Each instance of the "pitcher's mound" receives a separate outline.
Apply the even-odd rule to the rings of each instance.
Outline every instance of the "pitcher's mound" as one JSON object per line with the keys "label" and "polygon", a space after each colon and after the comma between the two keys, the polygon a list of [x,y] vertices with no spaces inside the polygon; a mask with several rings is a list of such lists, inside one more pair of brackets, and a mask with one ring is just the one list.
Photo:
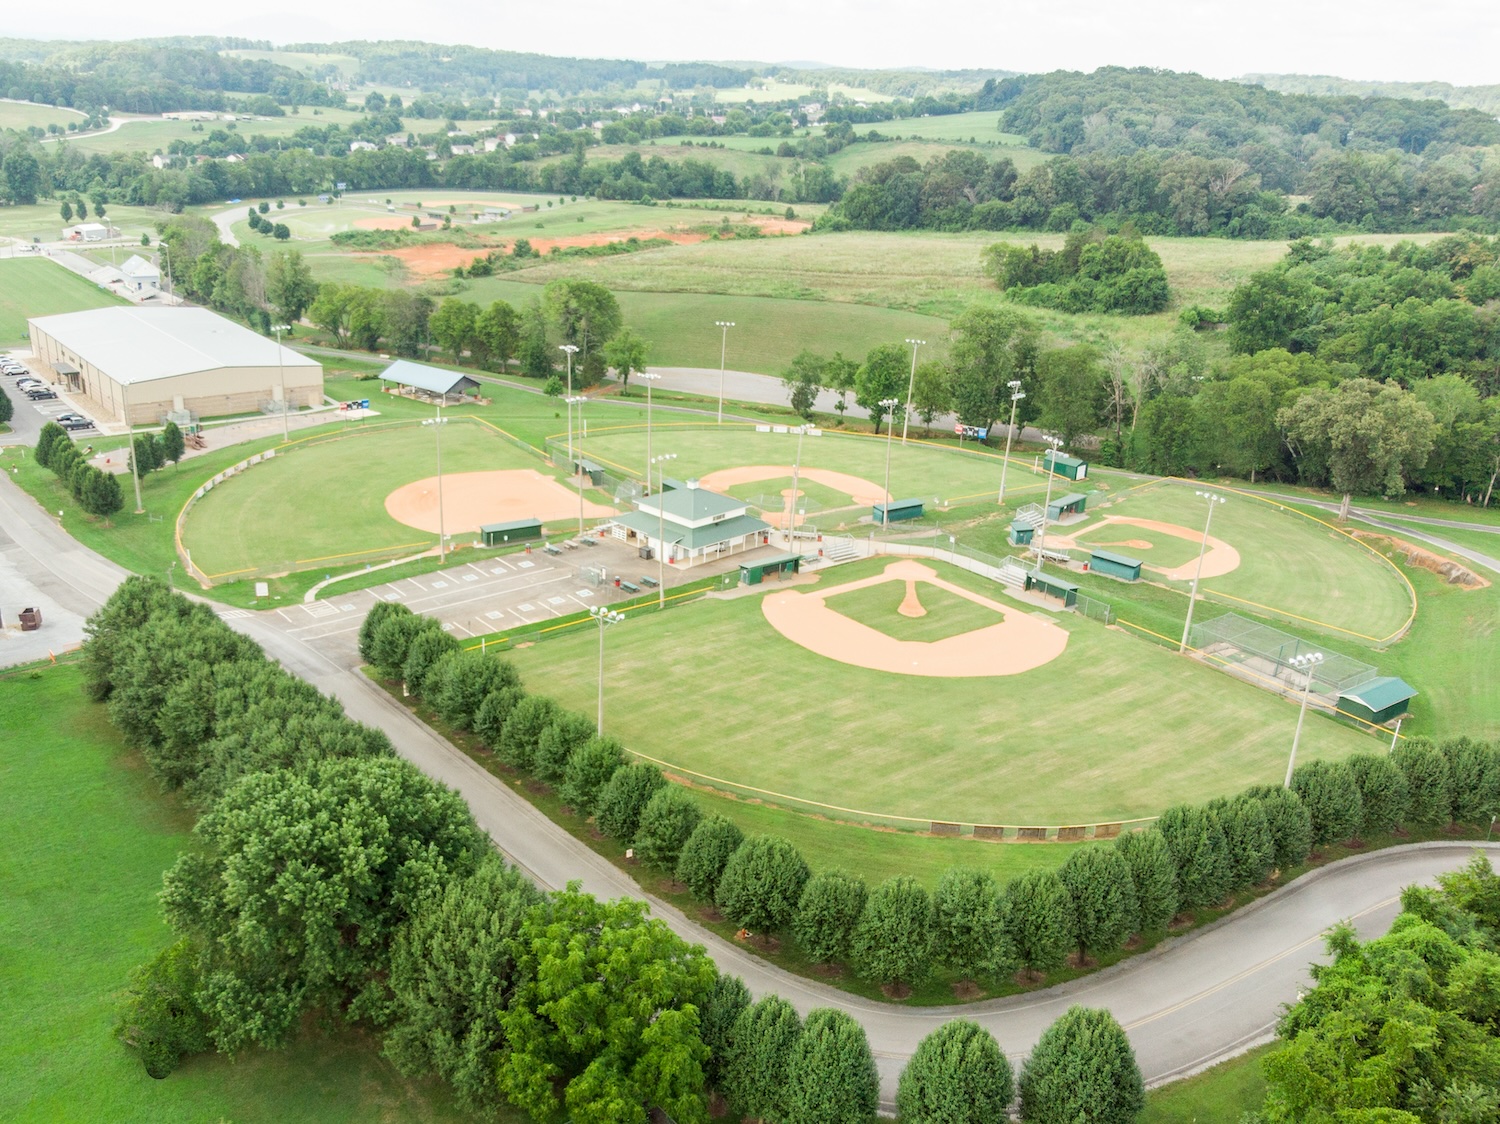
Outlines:
{"label": "pitcher's mound", "polygon": [[[444,474],[442,478],[443,530],[449,534],[477,532],[481,525],[535,518],[547,522],[578,518],[579,509],[578,493],[533,469]],[[439,531],[438,478],[429,477],[398,488],[386,497],[385,507],[392,519],[434,535]],[[584,500],[584,518],[595,518],[616,514],[613,508]]]}

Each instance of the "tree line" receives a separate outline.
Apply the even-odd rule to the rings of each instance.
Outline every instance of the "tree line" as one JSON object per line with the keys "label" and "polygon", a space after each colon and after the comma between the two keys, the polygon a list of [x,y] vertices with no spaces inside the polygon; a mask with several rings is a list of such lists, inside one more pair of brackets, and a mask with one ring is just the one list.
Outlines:
{"label": "tree line", "polygon": [[1500,747],[1462,737],[1437,745],[1411,738],[1389,757],[1365,753],[1337,763],[1309,762],[1294,771],[1291,788],[1259,785],[1236,797],[1167,809],[1150,829],[1123,834],[1111,845],[1074,848],[1058,870],[1026,873],[1002,887],[984,871],[960,867],[945,872],[932,894],[909,876],[897,876],[872,889],[855,874],[835,869],[814,873],[793,843],[770,834],[748,837],[723,816],[705,814],[687,789],[668,783],[657,765],[633,760],[618,739],[598,732],[592,719],[526,690],[509,662],[466,650],[434,620],[387,601],[374,607],[359,631],[360,654],[387,679],[398,680],[451,728],[470,731],[503,763],[551,787],[571,812],[630,849],[644,865],[670,875],[732,923],[759,935],[789,938],[815,963],[846,965],[863,978],[899,992],[923,983],[940,967],[963,980],[997,979],[1018,971],[1035,982],[1071,961],[1078,966],[1114,952],[1132,935],[1162,932],[1180,913],[1221,908],[1235,896],[1305,862],[1314,848],[1415,827],[1484,822],[1500,807]]}
{"label": "tree line", "polygon": [[[840,1010],[814,1009],[804,1018],[776,995],[754,1002],[740,979],[718,973],[701,946],[685,944],[638,901],[599,902],[576,887],[544,895],[492,850],[459,796],[397,758],[383,733],[347,719],[339,705],[266,658],[258,646],[158,579],[132,576],[89,621],[84,683],[165,790],[178,790],[199,814],[192,844],[165,873],[161,903],[176,940],[133,974],[115,1030],[153,1076],[164,1077],[195,1052],[284,1047],[311,1018],[374,1032],[385,1055],[407,1076],[438,1076],[468,1110],[487,1115],[507,1103],[540,1120],[645,1124],[653,1107],[684,1124],[707,1124],[711,1090],[735,1111],[786,1124],[870,1124],[878,1104],[878,1076],[863,1028]],[[1022,1119],[1061,1123],[1088,1109],[1098,1121],[1132,1121],[1144,1101],[1140,1074],[1123,1031],[1106,1012],[1073,1007],[1043,1034],[1016,1079],[991,1034],[970,1022],[952,1021],[924,1039],[901,1076],[898,1096],[905,1119],[916,1124],[990,1121],[1019,1094]],[[467,651],[425,619],[386,611],[359,639],[391,658],[398,630],[411,634],[406,659],[431,704],[457,721],[493,722],[508,691],[515,710],[527,703],[509,664]],[[575,770],[577,782],[608,796],[606,817],[630,816],[648,774],[625,766],[598,785]]]}

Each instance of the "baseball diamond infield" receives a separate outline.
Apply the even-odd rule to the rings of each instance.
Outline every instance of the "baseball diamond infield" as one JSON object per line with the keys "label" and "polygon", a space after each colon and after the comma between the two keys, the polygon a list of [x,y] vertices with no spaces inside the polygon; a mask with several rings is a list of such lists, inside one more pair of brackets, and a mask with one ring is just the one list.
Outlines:
{"label": "baseball diamond infield", "polygon": [[[578,517],[579,501],[577,494],[533,468],[445,474],[442,480],[442,523],[447,534],[477,532],[482,524],[505,522],[534,518],[547,522]],[[385,499],[385,509],[396,521],[436,535],[439,529],[437,477],[430,477],[407,484],[391,492]],[[613,508],[586,500],[582,506],[584,517],[590,519],[616,514]]]}
{"label": "baseball diamond infield", "polygon": [[796,471],[792,465],[755,465],[724,469],[709,473],[700,480],[701,487],[718,492],[726,492],[734,486],[768,480],[796,478],[820,484],[851,497],[853,505],[869,505],[884,502],[891,497],[879,486],[863,478],[838,471],[805,466]]}
{"label": "baseball diamond infield", "polygon": [[[1065,651],[1069,632],[1048,620],[1036,617],[1018,605],[1006,606],[940,578],[933,568],[908,559],[891,563],[880,574],[812,592],[784,591],[764,596],[761,609],[767,621],[788,639],[821,656],[858,667],[897,674],[944,678],[971,678],[1022,674],[1053,661]],[[831,596],[893,581],[907,582],[907,595],[899,612],[914,617],[919,606],[918,582],[933,585],[993,611],[1002,618],[1001,622],[933,642],[900,641],[828,607],[824,601]]]}
{"label": "baseball diamond infield", "polygon": [[[1092,539],[1093,533],[1113,525],[1134,526],[1198,544],[1205,540],[1202,532],[1162,521],[1106,514],[1100,522],[1079,530],[1071,538],[1050,534],[1048,538],[1059,546],[1090,550],[1093,546],[1118,545],[1137,550],[1153,549],[1151,542],[1133,540],[1122,543],[1079,541],[1086,536]],[[1207,539],[1207,549],[1202,558],[1201,578],[1223,577],[1240,566],[1240,555],[1237,549],[1220,539],[1209,535]],[[1196,557],[1190,563],[1173,568],[1148,565],[1144,567],[1171,580],[1191,580],[1198,571],[1198,561]]]}

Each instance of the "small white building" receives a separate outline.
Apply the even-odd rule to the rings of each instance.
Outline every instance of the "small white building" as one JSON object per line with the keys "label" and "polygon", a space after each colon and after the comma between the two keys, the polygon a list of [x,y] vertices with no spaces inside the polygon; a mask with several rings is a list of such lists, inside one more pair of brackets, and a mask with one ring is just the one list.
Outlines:
{"label": "small white building", "polygon": [[68,241],[96,242],[105,240],[110,234],[110,228],[103,224],[97,223],[82,223],[63,229],[62,238]]}
{"label": "small white building", "polygon": [[140,294],[156,291],[160,285],[160,271],[154,263],[138,255],[132,254],[119,269],[124,285],[129,291]]}
{"label": "small white building", "polygon": [[152,166],[156,169],[160,170],[169,167],[171,163],[171,156],[158,153],[153,155],[151,159]]}
{"label": "small white building", "polygon": [[349,143],[349,152],[362,151],[374,151],[377,146],[371,142],[362,140],[356,140]]}

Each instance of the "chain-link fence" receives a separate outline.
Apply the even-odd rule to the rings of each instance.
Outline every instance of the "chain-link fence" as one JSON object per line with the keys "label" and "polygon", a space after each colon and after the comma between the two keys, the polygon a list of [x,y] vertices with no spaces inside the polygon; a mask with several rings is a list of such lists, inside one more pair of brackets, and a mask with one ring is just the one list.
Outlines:
{"label": "chain-link fence", "polygon": [[[1310,669],[1312,690],[1336,701],[1339,695],[1375,678],[1379,672],[1375,667],[1343,655],[1326,651],[1296,636],[1229,612],[1215,619],[1194,623],[1189,639],[1191,647],[1229,668],[1240,668],[1268,681],[1300,689]],[[1316,653],[1321,659],[1300,667],[1293,664],[1295,658]]]}

